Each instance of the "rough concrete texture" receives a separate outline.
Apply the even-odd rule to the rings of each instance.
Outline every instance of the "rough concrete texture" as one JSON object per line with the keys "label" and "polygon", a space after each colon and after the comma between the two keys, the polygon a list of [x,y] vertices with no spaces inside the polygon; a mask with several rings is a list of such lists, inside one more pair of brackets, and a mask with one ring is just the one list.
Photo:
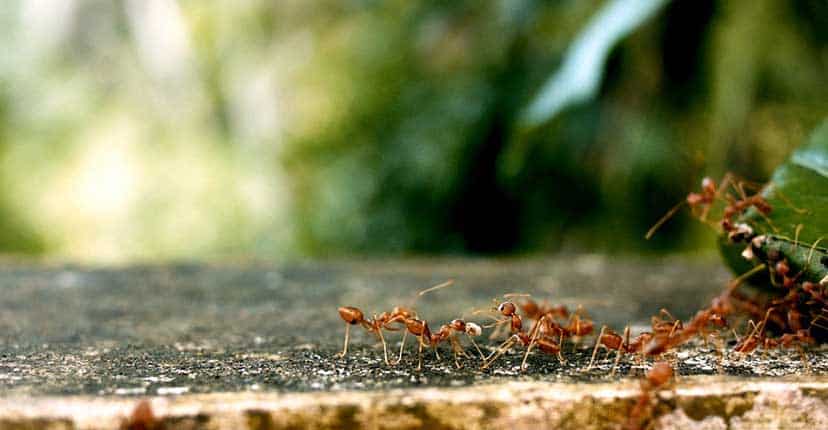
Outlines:
{"label": "rough concrete texture", "polygon": [[[0,271],[0,428],[117,428],[143,398],[150,398],[154,413],[164,428],[381,428],[425,425],[431,428],[502,428],[502,424],[553,428],[612,427],[624,423],[640,392],[637,379],[650,365],[625,356],[616,376],[609,376],[611,359],[586,372],[592,338],[581,346],[567,345],[566,364],[534,352],[525,373],[519,372],[520,351],[516,349],[486,371],[479,368],[479,360],[462,359],[463,369],[456,369],[446,346],[439,361],[429,351],[422,371],[416,371],[416,356],[412,341],[402,364],[388,368],[372,337],[355,330],[350,356],[338,359],[344,326],[335,309],[341,305],[359,306],[369,314],[401,305],[413,306],[434,328],[456,316],[486,322],[472,310],[490,308],[493,300],[507,293],[524,293],[573,307],[582,305],[593,319],[620,330],[628,323],[639,331],[662,306],[685,320],[719,290],[730,275],[714,260],[633,260],[588,255],[544,260],[381,260],[284,265],[185,265],[115,269],[6,265]],[[812,426],[825,419],[828,388],[828,359],[823,347],[807,351],[807,363],[791,351],[774,351],[749,357],[719,356],[713,346],[698,343],[669,356],[680,375],[675,385],[654,397],[651,416],[642,422],[661,428],[731,428]],[[456,285],[415,299],[417,291],[450,278]],[[391,333],[389,342],[396,351],[400,337]],[[484,341],[488,351],[497,343]]]}

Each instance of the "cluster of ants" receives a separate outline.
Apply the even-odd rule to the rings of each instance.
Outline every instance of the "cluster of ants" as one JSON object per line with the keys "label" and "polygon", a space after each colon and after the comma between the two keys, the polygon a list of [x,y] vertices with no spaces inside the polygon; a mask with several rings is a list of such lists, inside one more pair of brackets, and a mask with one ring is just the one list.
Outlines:
{"label": "cluster of ants", "polygon": [[[432,348],[439,360],[438,347],[444,342],[449,342],[452,348],[456,366],[460,368],[459,356],[467,356],[457,336],[464,334],[479,353],[483,368],[488,368],[496,360],[518,343],[527,349],[520,369],[525,369],[527,356],[536,347],[542,352],[555,355],[562,362],[566,361],[562,355],[563,342],[567,338],[578,339],[593,333],[594,323],[583,315],[581,310],[571,314],[565,306],[551,306],[528,299],[520,304],[507,300],[500,303],[493,309],[501,316],[492,323],[484,326],[462,319],[455,319],[432,332],[427,321],[419,318],[414,310],[398,307],[367,319],[362,311],[354,307],[339,307],[339,314],[346,323],[345,340],[341,358],[347,354],[351,325],[360,325],[379,339],[383,345],[386,364],[391,365],[401,362],[405,344],[405,338],[409,333],[418,340],[418,371],[422,368],[422,348]],[[510,336],[487,357],[473,339],[482,335],[484,327],[496,329],[490,338],[494,338],[505,328]],[[382,331],[399,331],[405,329],[398,359],[392,363],[388,358],[387,345]],[[529,330],[524,328],[524,318],[533,321]],[[451,285],[452,280],[431,288],[426,291]],[[519,308],[523,316],[518,313]]]}
{"label": "cluster of ants", "polygon": [[[749,224],[737,221],[751,209],[775,231],[769,216],[773,208],[760,192],[750,195],[746,193],[747,183],[737,181],[727,174],[719,186],[710,178],[703,178],[700,192],[691,193],[657,222],[647,234],[647,239],[684,205],[688,205],[694,216],[718,230],[733,244],[746,244],[741,256],[757,265],[732,281],[707,307],[700,310],[687,322],[677,319],[664,309],[651,319],[651,329],[632,337],[629,325],[621,334],[604,325],[598,333],[587,370],[592,368],[600,348],[616,354],[611,373],[615,372],[623,355],[636,355],[640,361],[648,357],[659,357],[694,339],[700,339],[706,346],[712,337],[721,362],[724,357],[724,344],[728,328],[736,340],[732,350],[740,356],[779,348],[798,349],[806,371],[809,367],[803,347],[828,339],[828,276],[817,282],[806,280],[804,274],[819,241],[813,244],[807,262],[797,271],[780,252],[765,251],[769,236],[757,234]],[[450,342],[458,369],[460,355],[467,356],[457,336],[465,335],[479,353],[482,368],[488,368],[500,357],[518,344],[525,349],[520,369],[525,371],[528,356],[534,348],[563,362],[564,341],[569,339],[576,347],[581,338],[593,335],[596,326],[580,307],[574,312],[561,305],[540,304],[528,298],[520,302],[510,301],[508,293],[495,308],[494,322],[483,326],[457,318],[432,333],[427,322],[410,309],[400,308],[368,318],[356,307],[341,307],[338,312],[346,324],[345,343],[341,356],[347,355],[351,325],[361,325],[382,341],[386,364],[391,365],[401,362],[407,333],[418,338],[418,371],[422,368],[422,348],[432,348],[439,360],[438,348],[442,342]],[[642,380],[642,392],[630,416],[631,427],[636,428],[652,408],[652,393],[666,384],[673,376],[672,366],[667,361],[658,361]],[[764,271],[779,290],[775,295],[749,295],[739,290],[740,284]],[[508,337],[488,355],[484,355],[474,338],[482,335],[483,328],[495,328],[490,337],[495,339],[503,330],[508,330]],[[399,356],[395,362],[390,362],[383,332],[405,330]],[[727,321],[738,315],[746,315],[748,319],[747,333],[740,337]],[[711,213],[718,211],[722,210],[720,220],[710,220]],[[428,289],[420,294],[452,284],[448,282]]]}
{"label": "cluster of ants", "polygon": [[[758,188],[756,194],[748,195],[744,189],[751,185],[727,174],[719,186],[710,178],[703,178],[700,192],[688,194],[686,200],[670,210],[648,233],[647,238],[683,204],[690,206],[692,213],[702,221],[709,224],[726,237],[731,244],[744,244],[742,257],[756,266],[733,280],[721,294],[712,300],[710,306],[699,311],[687,325],[652,345],[655,350],[674,347],[701,333],[704,338],[705,327],[711,324],[720,327],[727,327],[726,317],[730,315],[747,315],[750,329],[747,335],[737,340],[734,350],[740,353],[750,353],[760,348],[764,351],[777,348],[795,348],[799,350],[806,368],[808,364],[801,347],[825,340],[828,334],[827,276],[816,282],[804,278],[820,239],[812,244],[807,259],[796,273],[792,263],[781,253],[768,246],[770,240],[781,240],[767,235],[756,233],[750,225],[736,220],[750,210],[765,222],[770,231],[779,231],[768,216],[774,210]],[[737,289],[744,281],[765,272],[777,291],[750,296]],[[709,215],[716,205],[724,205],[718,222],[709,220]],[[794,206],[779,190],[775,190],[776,195],[798,213],[808,212]],[[798,235],[803,225],[799,225],[792,243],[799,244]],[[769,331],[775,333],[775,337],[768,336]]]}
{"label": "cluster of ants", "polygon": [[[747,334],[741,337],[732,329],[736,342],[733,351],[740,354],[750,354],[760,348],[765,351],[776,348],[797,348],[804,357],[803,346],[816,343],[815,330],[828,335],[828,277],[818,282],[802,280],[805,267],[795,274],[787,259],[778,254],[762,251],[768,236],[756,234],[751,226],[737,221],[737,217],[752,208],[773,228],[768,216],[773,208],[760,193],[747,195],[745,182],[736,182],[731,175],[726,175],[719,186],[710,178],[703,178],[700,193],[692,192],[653,226],[647,234],[647,239],[684,204],[688,205],[695,216],[718,229],[733,243],[746,243],[742,256],[749,260],[762,262],[751,270],[730,282],[724,291],[686,323],[674,317],[664,309],[651,319],[651,331],[645,331],[632,338],[629,325],[621,335],[604,325],[596,337],[589,369],[593,366],[599,347],[616,353],[613,374],[623,354],[636,354],[642,358],[662,355],[698,337],[707,345],[710,337],[716,338],[720,358],[729,316],[743,314],[749,317]],[[508,300],[513,294],[506,294],[506,299],[493,309],[499,315],[492,324],[482,326],[459,318],[443,325],[435,333],[413,310],[399,307],[369,319],[356,307],[341,307],[338,312],[346,324],[345,343],[341,357],[347,354],[350,326],[359,324],[379,338],[383,345],[386,363],[390,365],[401,362],[407,333],[418,338],[418,371],[422,366],[422,349],[431,347],[439,359],[438,346],[444,342],[449,342],[454,353],[456,366],[460,367],[458,356],[466,354],[456,336],[462,334],[468,337],[480,356],[484,369],[517,344],[526,348],[520,370],[525,370],[528,356],[535,347],[543,353],[556,356],[561,363],[566,361],[562,355],[564,340],[571,339],[576,346],[581,338],[593,334],[595,325],[580,308],[574,312],[561,305],[540,304],[530,299],[517,303]],[[759,296],[750,297],[737,289],[747,279],[766,270],[773,284],[784,290],[783,294],[764,299]],[[490,338],[495,338],[506,328],[510,336],[486,357],[473,339],[482,334],[482,328],[496,328]],[[389,360],[383,332],[405,330],[398,360],[393,363]],[[712,222],[709,218],[715,204],[724,204],[720,220]],[[422,291],[420,294],[451,285],[450,281]],[[527,331],[524,326],[524,320],[532,321]],[[769,332],[777,333],[777,337],[770,337]],[[811,248],[812,254],[819,241]]]}

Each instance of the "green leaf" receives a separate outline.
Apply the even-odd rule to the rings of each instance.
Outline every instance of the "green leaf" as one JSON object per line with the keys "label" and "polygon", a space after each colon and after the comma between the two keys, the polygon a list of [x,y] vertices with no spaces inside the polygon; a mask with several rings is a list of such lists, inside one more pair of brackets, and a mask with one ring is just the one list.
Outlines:
{"label": "green leaf", "polygon": [[[788,161],[778,167],[762,194],[774,209],[766,218],[754,209],[749,210],[737,221],[749,224],[756,234],[765,236],[767,240],[757,241],[756,256],[761,263],[772,263],[782,258],[787,259],[793,274],[802,273],[798,281],[820,282],[828,275],[828,208],[828,121],[824,121],[812,134],[806,143],[794,152]],[[749,262],[740,256],[746,244],[733,244],[723,237],[720,243],[724,258],[737,273],[744,273],[757,263]],[[767,277],[758,281],[767,285],[771,282]]]}
{"label": "green leaf", "polygon": [[536,97],[522,114],[522,121],[529,126],[537,126],[551,119],[569,106],[590,100],[596,95],[602,79],[605,64],[613,47],[622,39],[638,28],[667,4],[669,0],[613,0],[605,5],[577,37],[568,50],[562,65],[545,83]]}

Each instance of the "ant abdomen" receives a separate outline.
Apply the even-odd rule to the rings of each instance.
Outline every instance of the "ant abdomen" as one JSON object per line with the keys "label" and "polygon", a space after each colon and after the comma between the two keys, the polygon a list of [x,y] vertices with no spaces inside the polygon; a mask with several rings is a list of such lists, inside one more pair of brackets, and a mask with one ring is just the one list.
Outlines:
{"label": "ant abdomen", "polygon": [[552,341],[548,339],[542,338],[536,340],[536,344],[540,350],[550,354],[558,354],[561,350],[559,343]]}

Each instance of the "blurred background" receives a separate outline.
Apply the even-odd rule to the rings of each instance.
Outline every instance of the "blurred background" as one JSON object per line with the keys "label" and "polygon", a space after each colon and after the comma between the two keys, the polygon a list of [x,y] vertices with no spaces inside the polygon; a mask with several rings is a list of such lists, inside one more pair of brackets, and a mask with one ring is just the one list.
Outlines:
{"label": "blurred background", "polygon": [[364,255],[507,255],[556,252],[687,252],[714,248],[709,233],[681,214],[648,242],[642,238],[647,229],[706,175],[719,176],[728,171],[762,182],[828,111],[828,2],[821,0],[606,0],[454,0],[450,1],[366,0],[4,0],[0,6],[0,252],[105,264],[157,260],[292,258]]}

